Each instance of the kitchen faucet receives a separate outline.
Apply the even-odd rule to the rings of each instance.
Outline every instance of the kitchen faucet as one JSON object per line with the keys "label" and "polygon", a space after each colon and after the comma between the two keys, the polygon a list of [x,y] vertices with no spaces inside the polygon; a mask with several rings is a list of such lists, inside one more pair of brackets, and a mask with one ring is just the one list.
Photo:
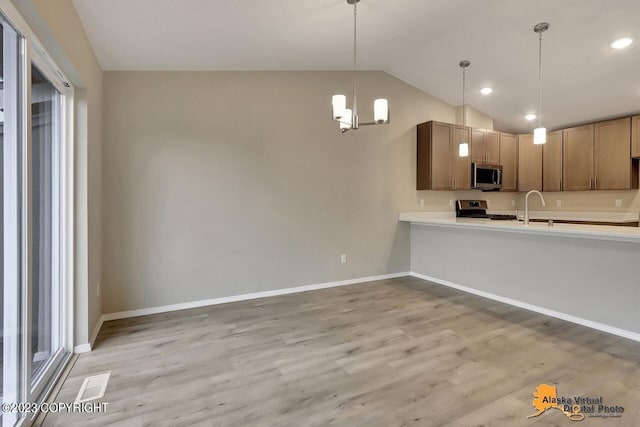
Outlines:
{"label": "kitchen faucet", "polygon": [[538,195],[539,195],[543,207],[547,207],[543,196],[539,191],[535,190],[531,190],[526,194],[525,201],[524,225],[528,225],[529,223],[529,217],[528,200],[530,195],[534,193]]}

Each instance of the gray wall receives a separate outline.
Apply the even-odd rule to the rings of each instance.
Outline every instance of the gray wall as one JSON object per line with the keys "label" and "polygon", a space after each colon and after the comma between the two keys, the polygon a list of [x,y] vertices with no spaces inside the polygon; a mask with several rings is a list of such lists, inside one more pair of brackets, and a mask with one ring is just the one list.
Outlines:
{"label": "gray wall", "polygon": [[640,312],[637,307],[638,279],[638,260],[640,256],[640,245],[636,243],[616,242],[576,238],[548,236],[445,227],[411,225],[411,271],[438,279],[578,317],[640,334]]}
{"label": "gray wall", "polygon": [[[361,73],[360,77],[362,119],[372,116],[370,109],[374,97],[388,96],[392,112],[392,125],[366,128],[342,135],[330,117],[330,95],[349,92],[351,76],[345,72],[106,72],[105,76],[104,133],[104,313],[403,271],[409,270],[409,228],[397,222],[398,187],[415,186],[410,164],[415,147],[415,123],[432,118],[452,122],[455,118],[455,109],[381,72]],[[341,253],[349,256],[347,265],[339,262]]]}
{"label": "gray wall", "polygon": [[[435,200],[447,200],[459,196],[449,191],[431,195],[415,191],[415,124],[432,119],[454,123],[456,109],[382,72],[364,72],[359,75],[361,120],[371,119],[373,98],[385,96],[389,99],[392,123],[340,135],[336,123],[330,120],[330,95],[350,92],[352,75],[344,72],[106,72],[104,91],[104,237],[103,276],[105,313],[404,271],[409,269],[409,226],[397,223],[398,210],[419,210],[419,198],[426,198],[426,209]],[[493,195],[492,204],[510,206],[513,195]],[[348,255],[348,264],[339,264],[340,254]]]}

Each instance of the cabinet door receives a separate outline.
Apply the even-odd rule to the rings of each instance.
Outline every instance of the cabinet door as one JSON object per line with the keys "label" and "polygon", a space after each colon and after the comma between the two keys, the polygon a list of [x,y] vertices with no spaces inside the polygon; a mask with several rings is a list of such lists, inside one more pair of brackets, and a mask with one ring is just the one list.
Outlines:
{"label": "cabinet door", "polygon": [[632,118],[632,158],[640,158],[640,116],[636,116]]}
{"label": "cabinet door", "polygon": [[543,191],[562,191],[563,148],[563,133],[561,129],[547,134],[547,140],[543,147]]}
{"label": "cabinet door", "polygon": [[470,190],[471,186],[470,169],[471,161],[470,156],[460,157],[458,148],[460,143],[470,141],[471,129],[463,126],[453,125],[453,147],[452,151],[453,163],[453,181],[452,186],[454,190]]}
{"label": "cabinet door", "polygon": [[527,134],[523,135],[518,135],[518,191],[542,190],[542,145],[537,145],[533,144],[533,134]]}
{"label": "cabinet door", "polygon": [[594,152],[594,125],[587,125],[563,130],[563,180],[564,190],[574,191],[589,190],[593,188]]}
{"label": "cabinet door", "polygon": [[431,136],[432,122],[426,122],[417,125],[417,130],[416,171],[416,190],[426,190],[431,189]]}
{"label": "cabinet door", "polygon": [[594,156],[595,166],[594,189],[599,190],[622,190],[631,189],[632,179],[632,162],[630,154],[631,146],[631,118],[625,118],[623,119],[613,120],[604,122],[596,123],[594,131],[595,147]]}
{"label": "cabinet door", "polygon": [[508,133],[500,132],[499,135],[499,161],[503,168],[503,191],[517,191],[517,166],[518,160],[517,139],[516,135]]}
{"label": "cabinet door", "polygon": [[452,125],[444,123],[434,122],[428,122],[417,125],[417,190],[450,190],[452,186],[452,170],[453,166],[452,159]]}
{"label": "cabinet door", "polygon": [[486,161],[489,165],[499,165],[499,132],[490,130],[487,130],[485,134]]}
{"label": "cabinet door", "polygon": [[482,129],[471,128],[471,162],[481,164],[486,164],[486,148],[485,139],[486,131]]}

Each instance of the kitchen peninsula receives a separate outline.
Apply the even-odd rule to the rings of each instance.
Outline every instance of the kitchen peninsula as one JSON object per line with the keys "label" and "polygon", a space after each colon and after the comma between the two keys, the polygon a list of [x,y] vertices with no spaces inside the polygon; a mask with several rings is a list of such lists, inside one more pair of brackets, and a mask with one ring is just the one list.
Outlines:
{"label": "kitchen peninsula", "polygon": [[[527,226],[518,221],[493,221],[486,219],[456,218],[454,212],[409,212],[399,214],[399,221],[410,223],[411,233],[411,270],[413,275],[437,283],[632,339],[640,341],[640,312],[637,308],[637,295],[640,282],[638,268],[640,256],[640,228],[634,227],[575,224],[555,224],[551,226],[544,222],[532,223]],[[600,219],[604,216],[616,223],[638,221],[638,214],[603,213],[599,218],[590,213],[581,216]]]}

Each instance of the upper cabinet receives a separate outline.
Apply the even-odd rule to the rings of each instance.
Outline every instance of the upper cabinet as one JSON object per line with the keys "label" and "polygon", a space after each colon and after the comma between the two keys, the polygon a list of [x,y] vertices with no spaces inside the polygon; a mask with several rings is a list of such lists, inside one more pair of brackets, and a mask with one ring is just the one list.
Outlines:
{"label": "upper cabinet", "polygon": [[543,191],[561,191],[563,187],[562,183],[563,161],[563,134],[562,130],[547,133],[547,140],[542,149],[543,151],[543,160],[542,164],[543,170]]}
{"label": "upper cabinet", "polygon": [[499,132],[499,162],[503,167],[503,191],[517,191],[518,175],[517,177],[518,163],[518,157],[517,136],[514,134]]}
{"label": "upper cabinet", "polygon": [[592,190],[594,182],[594,125],[586,125],[563,130],[563,172],[564,190],[577,191]]}
{"label": "upper cabinet", "polygon": [[631,117],[581,126],[563,130],[563,144],[564,190],[576,191],[585,190],[624,190],[638,188],[638,162],[631,159]]}
{"label": "upper cabinet", "polygon": [[499,165],[499,132],[490,130],[471,128],[471,162],[486,165]]}
{"label": "upper cabinet", "polygon": [[632,118],[632,158],[640,158],[640,116],[636,116]]}
{"label": "upper cabinet", "polygon": [[453,178],[452,174],[453,168],[453,155],[452,151],[453,137],[453,125],[445,123],[431,121],[417,125],[417,190],[448,190],[452,189]]}
{"label": "upper cabinet", "polygon": [[533,134],[525,134],[523,135],[518,135],[518,191],[542,190],[542,145],[537,145],[533,144]]}
{"label": "upper cabinet", "polygon": [[471,128],[439,122],[431,121],[417,125],[417,190],[470,190],[470,156],[459,157],[459,144],[470,141]]}
{"label": "upper cabinet", "polygon": [[638,188],[638,162],[631,159],[631,117],[596,123],[594,137],[594,175],[593,188],[597,190],[622,190]]}
{"label": "upper cabinet", "polygon": [[[532,190],[550,191],[626,190],[639,188],[640,144],[640,116],[606,121],[549,132],[545,144],[535,145],[531,134],[518,135],[432,121],[417,125],[417,190],[469,190],[471,183],[470,171],[472,162],[484,165],[501,165],[503,169],[503,191],[519,191],[524,192]],[[466,142],[470,143],[469,156],[459,157],[459,146]]]}

